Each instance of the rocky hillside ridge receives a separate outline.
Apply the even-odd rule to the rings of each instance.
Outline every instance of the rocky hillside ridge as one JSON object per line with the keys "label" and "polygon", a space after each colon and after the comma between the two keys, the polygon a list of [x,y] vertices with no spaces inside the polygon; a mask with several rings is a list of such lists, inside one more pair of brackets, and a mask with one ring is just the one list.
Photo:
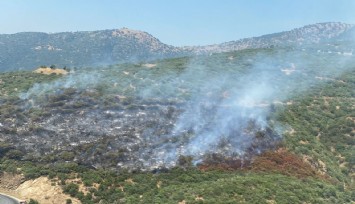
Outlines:
{"label": "rocky hillside ridge", "polygon": [[32,69],[41,65],[49,65],[53,64],[64,67],[65,66],[72,67],[93,66],[120,63],[142,61],[186,55],[182,49],[162,43],[156,38],[145,32],[124,28],[120,29],[93,31],[69,32],[55,33],[51,34],[36,32],[27,32],[12,34],[6,34],[0,35],[0,70],[6,71],[7,70]]}
{"label": "rocky hillside ridge", "polygon": [[303,45],[308,44],[319,43],[326,40],[337,37],[351,30],[351,28],[354,28],[354,25],[342,23],[334,22],[330,22],[328,23],[319,23],[305,26],[300,28],[296,28],[290,31],[285,31],[283,32],[265,35],[258,37],[247,38],[218,44],[203,46],[197,46],[185,47],[184,49],[192,52],[196,54],[212,53],[221,52],[226,52],[239,50],[246,49],[265,48],[273,46],[296,45]]}
{"label": "rocky hillside ridge", "polygon": [[27,32],[12,34],[0,34],[0,71],[15,70],[28,70],[41,65],[49,65],[53,64],[63,67],[83,67],[132,62],[139,62],[165,58],[233,51],[245,49],[265,48],[275,46],[303,45],[323,42],[332,38],[338,38],[344,36],[352,38],[353,34],[346,35],[347,31],[353,30],[354,26],[349,24],[341,23],[319,23],[317,24],[309,25],[289,31],[249,38],[242,39],[213,45],[177,47],[165,44],[146,32],[126,28],[95,31],[65,32],[51,34],[36,32]]}

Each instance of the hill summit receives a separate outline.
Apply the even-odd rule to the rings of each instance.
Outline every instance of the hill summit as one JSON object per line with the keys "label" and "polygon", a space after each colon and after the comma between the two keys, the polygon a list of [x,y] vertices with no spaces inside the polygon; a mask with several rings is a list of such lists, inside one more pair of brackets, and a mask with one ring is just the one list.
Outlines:
{"label": "hill summit", "polygon": [[0,35],[0,70],[32,69],[40,65],[54,64],[60,66],[68,66],[72,67],[77,66],[93,66],[118,63],[126,62],[130,62],[178,56],[182,54],[182,50],[165,44],[161,42],[156,38],[145,32],[125,28],[120,29],[95,31],[65,32],[52,34],[36,32],[27,32],[12,34]]}
{"label": "hill summit", "polygon": [[0,34],[0,70],[11,70],[32,69],[36,66],[54,64],[59,66],[78,67],[104,65],[131,62],[138,62],[166,58],[186,56],[198,54],[206,54],[220,52],[225,52],[246,49],[264,48],[274,46],[281,46],[315,44],[334,38],[341,36],[350,36],[345,34],[353,29],[353,25],[342,23],[320,23],[306,26],[288,31],[256,37],[242,39],[213,45],[176,47],[169,45],[163,43],[153,36],[146,32],[126,28],[106,30],[94,31],[64,32],[51,34],[38,32],[25,32],[13,34]]}

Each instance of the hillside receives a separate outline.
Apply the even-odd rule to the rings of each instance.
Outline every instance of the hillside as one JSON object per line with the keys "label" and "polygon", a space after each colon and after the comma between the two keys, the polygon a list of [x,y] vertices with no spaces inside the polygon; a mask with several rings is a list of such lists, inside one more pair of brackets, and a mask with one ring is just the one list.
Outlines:
{"label": "hillside", "polygon": [[351,203],[355,201],[354,186],[354,132],[355,62],[350,45],[346,39],[337,34],[337,38],[331,38],[324,44],[259,48],[207,55],[151,61],[147,63],[131,63],[80,69],[65,75],[45,75],[28,71],[0,73],[0,141],[1,171],[24,174],[26,180],[48,175],[54,186],[59,186],[68,194],[86,203],[226,203]]}
{"label": "hillside", "polygon": [[33,32],[28,32],[12,34],[0,34],[0,71],[30,70],[41,65],[49,66],[53,64],[59,67],[81,67],[105,65],[121,63],[146,61],[167,58],[225,52],[246,49],[266,48],[275,46],[282,47],[293,45],[304,46],[315,44],[326,44],[326,40],[332,40],[344,36],[353,37],[350,31],[353,25],[341,23],[319,23],[283,32],[257,37],[243,39],[214,45],[198,46],[176,47],[165,44],[146,32],[133,30],[127,28],[96,31],[89,31],[54,33],[53,34]]}
{"label": "hillside", "polygon": [[152,59],[174,57],[184,55],[183,50],[162,43],[157,39],[145,32],[123,28],[110,30],[54,33],[53,34],[33,32],[28,32],[12,34],[4,34],[0,35],[0,70],[17,70],[30,69],[42,65],[49,65],[54,64],[58,66],[78,67],[89,66],[106,65],[115,63],[141,61]]}
{"label": "hillside", "polygon": [[[266,48],[272,46],[286,46],[295,45],[299,46],[313,44],[320,44],[324,43],[328,40],[343,35],[347,35],[346,33],[350,32],[351,28],[353,28],[353,25],[341,23],[329,22],[331,23],[321,23],[309,25],[300,28],[296,28],[290,31],[288,31],[255,37],[232,41],[214,45],[201,46],[197,47],[188,47],[185,49],[190,50],[194,53],[200,54],[214,52],[225,52],[245,49],[258,48]],[[355,35],[351,35],[352,40]]]}

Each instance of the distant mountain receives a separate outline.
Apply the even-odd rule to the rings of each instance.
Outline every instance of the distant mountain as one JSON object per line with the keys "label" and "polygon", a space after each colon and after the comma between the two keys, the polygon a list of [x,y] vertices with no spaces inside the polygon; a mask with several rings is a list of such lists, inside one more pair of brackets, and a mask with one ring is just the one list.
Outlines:
{"label": "distant mountain", "polygon": [[[258,37],[247,38],[235,41],[212,45],[202,46],[197,46],[187,47],[183,48],[187,51],[190,51],[196,54],[201,54],[215,52],[225,52],[246,49],[264,48],[274,46],[302,45],[318,43],[343,35],[352,29],[354,25],[342,23],[330,22],[328,23],[320,23],[306,26],[288,31],[273,34],[265,35]],[[351,35],[354,39],[355,35]],[[345,35],[348,37],[350,35]]]}
{"label": "distant mountain", "polygon": [[12,34],[0,35],[0,70],[31,69],[40,65],[49,65],[54,64],[58,66],[92,66],[106,64],[120,63],[172,57],[183,55],[183,51],[178,48],[164,44],[151,35],[145,32],[123,28],[115,30],[106,30],[86,32],[67,32],[50,34],[34,32],[28,32]]}
{"label": "distant mountain", "polygon": [[163,43],[148,33],[141,31],[133,30],[126,28],[110,30],[75,32],[67,32],[50,34],[35,32],[28,32],[12,34],[4,34],[0,35],[0,70],[9,70],[32,69],[41,65],[52,65],[74,67],[93,66],[129,62],[143,61],[199,54],[206,54],[220,52],[225,52],[246,49],[262,48],[276,46],[303,45],[325,42],[330,39],[335,39],[340,40],[344,38],[348,39],[354,36],[354,26],[349,24],[339,23],[318,23],[289,31],[233,41],[220,44],[201,46],[174,47]]}

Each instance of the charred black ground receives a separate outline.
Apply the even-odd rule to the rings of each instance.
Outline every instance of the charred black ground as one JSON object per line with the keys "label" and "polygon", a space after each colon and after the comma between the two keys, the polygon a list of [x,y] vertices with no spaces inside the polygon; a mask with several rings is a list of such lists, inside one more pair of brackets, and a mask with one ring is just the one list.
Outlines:
{"label": "charred black ground", "polygon": [[[130,99],[123,99],[118,96],[109,100],[92,97],[96,94],[93,90],[78,92],[74,89],[66,89],[60,93],[46,97],[47,102],[40,107],[27,109],[28,101],[24,100],[10,101],[3,101],[3,106],[16,104],[15,113],[2,122],[2,128],[3,139],[12,144],[22,152],[26,152],[25,160],[39,159],[44,161],[53,160],[72,160],[87,166],[138,169],[151,169],[175,165],[177,156],[192,156],[194,161],[201,161],[210,154],[214,153],[230,157],[248,159],[268,149],[272,149],[282,137],[269,127],[265,128],[258,127],[255,121],[248,121],[248,126],[241,131],[236,120],[235,130],[231,130],[230,135],[221,135],[219,141],[214,148],[218,152],[208,152],[204,155],[183,155],[184,147],[194,136],[194,130],[190,129],[173,135],[174,126],[179,116],[184,110],[183,108],[186,102],[182,102],[158,100],[145,100],[140,98]],[[233,151],[232,138],[237,136],[248,137],[252,138],[252,142],[244,145],[240,144],[243,155]],[[166,160],[161,154],[170,153],[170,148],[183,151],[176,153],[176,157]],[[210,107],[203,112],[211,113],[214,108]],[[14,115],[17,119],[11,119]],[[115,104],[110,106],[104,104]],[[209,131],[207,126],[205,131]]]}
{"label": "charred black ground", "polygon": [[[282,133],[290,128],[276,122],[275,114],[293,102],[291,98],[313,86],[337,79],[332,78],[347,69],[352,58],[335,54],[319,52],[312,48],[306,51],[305,49],[285,48],[252,50],[191,58],[174,59],[143,64],[126,64],[114,66],[72,71],[69,75],[60,77],[47,76],[55,80],[39,83],[30,83],[22,89],[17,88],[11,96],[3,89],[1,102],[2,112],[1,127],[1,136],[2,140],[15,146],[19,154],[24,160],[57,161],[72,161],[97,168],[102,167],[149,170],[162,167],[173,167],[178,163],[181,156],[190,157],[193,164],[197,164],[214,157],[250,161],[255,156],[265,151],[275,149],[282,140]],[[5,86],[15,86],[16,78],[5,82]],[[333,67],[342,62],[342,71]],[[34,79],[44,77],[39,74],[33,74]],[[325,60],[323,64],[319,64],[319,59]],[[320,74],[318,70],[327,70]]]}
{"label": "charred black ground", "polygon": [[[0,73],[0,171],[23,175],[28,180],[48,175],[53,185],[60,185],[65,192],[85,203],[173,203],[182,202],[241,203],[351,203],[354,199],[354,108],[355,86],[354,59],[348,46],[331,43],[323,47],[280,48],[248,50],[193,58],[182,58],[138,64],[126,64],[84,69],[73,69],[67,76],[45,75],[28,72]],[[88,193],[78,186],[83,184]]]}

